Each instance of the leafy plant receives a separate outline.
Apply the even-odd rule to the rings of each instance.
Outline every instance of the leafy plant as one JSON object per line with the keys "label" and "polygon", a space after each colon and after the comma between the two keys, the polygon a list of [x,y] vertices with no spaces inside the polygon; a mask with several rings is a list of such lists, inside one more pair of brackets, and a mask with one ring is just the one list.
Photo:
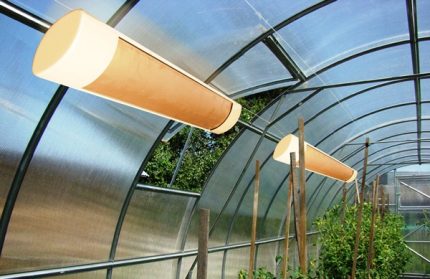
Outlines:
{"label": "leafy plant", "polygon": [[[376,216],[375,229],[373,267],[367,275],[366,273],[367,259],[369,243],[369,238],[371,222],[371,205],[365,203],[363,209],[363,215],[357,261],[357,278],[398,278],[398,275],[403,272],[406,263],[407,263],[409,256],[401,231],[404,225],[402,217],[399,215],[391,213],[386,213],[384,217]],[[320,232],[320,242],[321,246],[320,261],[318,268],[320,278],[347,278],[351,273],[353,253],[356,233],[357,221],[357,206],[347,206],[345,209],[344,221],[340,223],[341,208],[337,206],[326,212],[324,216],[316,221],[316,225]]]}
{"label": "leafy plant", "polygon": [[[275,275],[269,271],[268,271],[266,267],[259,267],[258,269],[253,271],[253,278],[258,279],[276,279]],[[238,276],[239,279],[248,279],[248,273],[245,269],[241,269]]]}

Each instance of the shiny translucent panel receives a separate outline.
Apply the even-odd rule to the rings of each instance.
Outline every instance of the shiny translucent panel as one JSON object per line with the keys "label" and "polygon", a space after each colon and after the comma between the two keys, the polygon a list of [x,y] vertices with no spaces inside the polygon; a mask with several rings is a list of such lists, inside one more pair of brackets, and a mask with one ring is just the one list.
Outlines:
{"label": "shiny translucent panel", "polygon": [[410,45],[408,44],[404,44],[402,45],[388,48],[357,57],[321,73],[304,84],[302,87],[309,87],[330,84],[348,82],[381,78],[392,77],[402,75],[409,75],[413,73],[412,69]]}
{"label": "shiny translucent panel", "polygon": [[302,18],[282,29],[277,32],[279,40],[285,49],[304,72],[308,75],[335,62],[373,47],[383,45],[394,41],[409,40],[406,7],[404,2],[395,0],[379,1],[366,0],[360,1],[348,0],[346,1],[337,1]]}
{"label": "shiny translucent panel", "polygon": [[187,209],[190,210],[194,204],[195,198],[153,192],[143,190],[141,191],[136,191],[129,207],[127,213],[122,229],[117,250],[117,254],[116,258],[130,258],[161,254],[175,252],[180,250],[181,241],[180,237],[182,236],[180,229],[184,216],[188,216]]}
{"label": "shiny translucent panel", "polygon": [[312,0],[294,1],[288,2],[287,6],[283,0],[278,0],[270,1],[270,4],[265,3],[267,2],[256,0],[246,0],[248,6],[252,8],[256,14],[260,14],[259,15],[264,22],[270,26],[275,26],[280,22],[288,18],[310,6],[321,1],[318,0]]}
{"label": "shiny translucent panel", "polygon": [[421,97],[422,101],[430,101],[430,79],[422,79],[420,80],[421,90]]}
{"label": "shiny translucent panel", "polygon": [[[259,159],[262,167],[265,160],[273,151],[275,147],[275,143],[267,140],[263,140],[255,155],[251,160],[241,179],[237,183],[237,189],[229,202],[227,203],[225,212],[220,216],[220,223],[216,228],[213,234],[215,238],[220,238],[228,232],[227,238],[224,239],[228,243],[233,243],[246,241],[250,241],[250,232],[252,216],[252,201],[249,197],[253,195],[255,173],[256,165],[255,161]],[[266,186],[261,180],[260,196],[263,196],[267,186],[267,191],[271,191],[272,186],[268,183]],[[259,218],[262,218],[262,212],[259,212]],[[264,176],[263,171],[259,175]]]}
{"label": "shiny translucent panel", "polygon": [[311,189],[305,193],[310,194],[313,188],[313,191],[317,191],[316,195],[315,200],[312,204],[308,204],[307,212],[308,218],[308,226],[311,227],[316,218],[322,216],[327,209],[331,206],[341,190],[343,183],[341,182],[337,182],[331,179],[326,179],[320,184],[316,187],[315,182],[321,181],[323,179],[314,175],[314,182],[311,180],[307,182],[307,186]]}
{"label": "shiny translucent panel", "polygon": [[[280,1],[274,1],[269,5],[255,1],[237,1],[233,3],[227,0],[217,1],[206,0],[202,1],[179,1],[172,0],[164,1],[161,6],[158,0],[140,2],[117,27],[124,33],[165,58],[194,75],[203,80],[210,76],[217,68],[252,40],[271,28],[271,22],[276,22],[297,12],[316,1],[302,1],[285,5]],[[278,10],[274,15],[273,10]]]}
{"label": "shiny translucent panel", "polygon": [[2,272],[21,271],[37,268],[45,268],[91,262],[108,259],[114,232],[124,199],[149,149],[166,123],[164,119],[78,91],[68,91],[58,108],[42,138],[27,172],[12,215],[2,255]]}
{"label": "shiny translucent panel", "polygon": [[430,117],[430,103],[423,103],[425,104],[421,104],[422,114],[423,117]]}
{"label": "shiny translucent panel", "polygon": [[[269,232],[277,230],[277,236],[284,236],[284,228],[286,215],[288,214],[287,207],[287,203],[289,182],[289,178],[285,172],[286,180],[280,187],[270,200],[272,200],[270,205],[267,209],[265,213],[266,217],[261,222],[261,227],[267,227]],[[294,231],[294,223],[295,222],[291,221],[290,226],[290,236]],[[263,230],[260,237],[265,238],[266,234]],[[292,213],[293,209],[292,208],[291,215]],[[293,217],[290,218],[293,220]]]}
{"label": "shiny translucent panel", "polygon": [[136,265],[126,266],[118,268],[113,269],[112,278],[119,279],[130,279],[153,278],[175,278],[176,272],[176,266],[177,260],[168,260],[164,261],[161,261],[143,264],[141,265]]}
{"label": "shiny translucent panel", "polygon": [[[271,199],[288,173],[289,166],[278,162],[272,159],[272,153],[276,145],[272,142],[267,140],[260,145],[256,158],[261,158],[260,183],[257,229],[257,238],[274,237],[278,236],[278,228],[274,228],[267,223],[263,226],[262,222],[270,205]],[[250,241],[250,236],[252,220],[253,205],[253,201],[255,182],[254,178],[255,172],[255,163],[252,163],[241,182],[239,187],[241,194],[234,198],[230,206],[238,206],[235,218],[233,219],[229,229],[231,235],[228,242],[233,243],[246,241]],[[276,219],[271,221],[276,223]],[[265,159],[263,156],[267,156]]]}
{"label": "shiny translucent panel", "polygon": [[428,184],[429,180],[425,177],[417,177],[411,176],[413,177],[399,177],[400,201],[401,206],[430,206],[430,199],[405,186],[403,186],[402,182],[430,196],[430,189]]}
{"label": "shiny translucent panel", "polygon": [[419,42],[420,64],[420,70],[422,73],[426,73],[430,72],[430,41],[423,41]]}
{"label": "shiny translucent panel", "polygon": [[44,0],[40,1],[22,0],[12,0],[12,2],[50,22],[53,23],[62,16],[74,9],[83,9],[100,20],[107,21],[121,5],[125,0],[97,0],[93,1],[77,0]]}
{"label": "shiny translucent panel", "polygon": [[417,0],[416,2],[417,12],[418,32],[418,36],[421,37],[429,36],[430,34],[430,18],[428,12],[430,9],[430,2],[426,0]]}
{"label": "shiny translucent panel", "polygon": [[145,1],[137,4],[118,26],[119,30],[173,63],[201,79],[205,79],[226,60],[247,43],[268,29],[249,6],[243,1],[232,3],[228,1],[173,1],[175,0],[165,1],[160,5],[159,1]]}
{"label": "shiny translucent panel", "polygon": [[[282,104],[274,124],[269,130],[272,133],[282,137],[297,130],[298,125],[297,122],[300,117],[304,117],[306,127],[311,120],[319,114],[321,110],[336,106],[337,107],[332,109],[335,110],[339,113],[346,114],[345,108],[337,104],[340,100],[367,88],[371,85],[363,85],[329,89],[311,93],[307,92],[301,93],[296,93],[291,95],[287,94],[286,99]],[[305,128],[305,135],[307,140],[312,144],[319,136],[314,134],[319,130],[311,130]],[[293,96],[303,96],[303,99],[298,98]]]}
{"label": "shiny translucent panel", "polygon": [[263,43],[259,43],[247,52],[216,77],[212,83],[223,91],[229,93],[229,94],[234,93],[258,86],[262,86],[271,82],[286,79],[292,78],[291,74],[288,71],[267,47]]}
{"label": "shiny translucent panel", "polygon": [[48,278],[61,279],[102,279],[106,278],[107,270],[96,270],[98,271],[86,272],[78,273],[66,275],[56,276],[50,277],[46,277]]}
{"label": "shiny translucent panel", "polygon": [[[215,253],[209,253],[208,256],[208,264],[207,268],[208,268],[207,278],[221,278],[222,268],[222,264],[223,260],[224,252],[219,252]],[[197,264],[191,273],[191,277],[186,277],[190,275],[189,272],[190,269],[192,264],[196,258],[197,257],[188,257],[182,259],[182,263],[181,270],[179,278],[196,279],[197,277]]]}
{"label": "shiny translucent panel", "polygon": [[238,249],[230,250],[227,252],[225,268],[225,278],[238,278],[238,274],[241,269],[245,269],[248,270],[249,266],[249,248],[241,248],[243,249]]}
{"label": "shiny translucent panel", "polygon": [[42,34],[0,14],[0,39],[0,62],[0,132],[1,130],[0,143],[0,213],[2,212],[6,197],[16,171],[19,162],[39,120],[54,92],[56,88],[54,84],[44,81],[33,76],[31,72],[32,57]]}
{"label": "shiny translucent panel", "polygon": [[378,113],[371,114],[341,128],[328,133],[328,135],[332,136],[332,133],[339,140],[335,141],[333,139],[335,138],[330,139],[329,137],[318,145],[321,150],[325,150],[326,152],[331,153],[335,151],[340,147],[339,145],[345,142],[347,142],[351,139],[356,137],[359,133],[376,128],[377,127],[399,119],[409,119],[416,116],[416,105],[405,105],[407,106],[398,107],[384,110]]}
{"label": "shiny translucent panel", "polygon": [[258,245],[257,252],[256,260],[256,264],[257,268],[260,267],[265,267],[271,272],[276,275],[276,264],[275,259],[278,254],[277,251],[278,242],[274,242],[272,243],[262,245]]}
{"label": "shiny translucent panel", "polygon": [[[230,195],[234,195],[237,191],[235,187],[236,182],[240,179],[242,173],[245,169],[248,160],[251,160],[251,164],[254,164],[251,154],[261,136],[249,131],[245,131],[235,142],[233,146],[226,152],[211,176],[206,185],[198,204],[199,208],[211,208],[210,223],[212,227],[214,222]],[[194,214],[187,240],[187,249],[196,249],[198,226],[198,215]],[[225,229],[222,235],[210,236],[210,246],[224,245],[227,232]],[[223,212],[228,216],[232,216],[235,208]],[[218,227],[223,225],[219,224],[215,225]]]}

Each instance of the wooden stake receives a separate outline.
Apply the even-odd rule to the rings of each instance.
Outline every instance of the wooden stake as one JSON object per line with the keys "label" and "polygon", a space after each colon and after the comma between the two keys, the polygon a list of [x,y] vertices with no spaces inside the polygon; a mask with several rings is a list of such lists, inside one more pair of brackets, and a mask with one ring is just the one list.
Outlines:
{"label": "wooden stake", "polygon": [[364,193],[366,177],[367,167],[368,152],[369,142],[369,138],[366,138],[365,146],[364,151],[365,151],[364,156],[363,165],[362,180],[359,204],[357,215],[356,240],[355,238],[353,257],[353,262],[351,275],[351,279],[355,279],[358,253],[358,249],[361,230],[362,217],[362,213],[364,201]]}
{"label": "wooden stake", "polygon": [[299,211],[300,213],[299,204],[299,192],[296,174],[296,158],[295,153],[290,153],[290,160],[291,164],[290,167],[290,172],[293,188],[293,197],[294,213],[295,235],[295,236],[298,252],[300,255],[301,245],[300,222],[300,216]]}
{"label": "wooden stake", "polygon": [[354,201],[356,206],[359,202],[360,204],[360,200],[359,195],[360,197],[359,190],[358,181],[359,180],[355,179],[355,197]]}
{"label": "wooden stake", "polygon": [[292,200],[293,190],[293,182],[291,172],[290,173],[289,186],[288,190],[287,205],[287,213],[285,225],[285,230],[284,251],[284,255],[282,265],[282,269],[283,279],[287,279],[288,255],[289,255],[288,251],[289,245],[289,234],[291,215]]}
{"label": "wooden stake", "polygon": [[209,210],[202,208],[199,211],[199,228],[198,241],[197,270],[197,279],[207,279],[207,273],[208,251],[208,243],[209,221]]}
{"label": "wooden stake", "polygon": [[306,184],[305,161],[305,156],[304,133],[304,119],[300,118],[298,122],[299,130],[299,157],[300,179],[300,225],[301,241],[301,245],[299,253],[299,258],[301,270],[302,274],[307,274],[307,238],[306,234],[307,230],[307,219],[306,196]]}
{"label": "wooden stake", "polygon": [[341,222],[343,225],[345,217],[346,203],[346,198],[347,194],[346,183],[344,183],[342,187],[342,201]]}
{"label": "wooden stake", "polygon": [[253,279],[253,274],[255,262],[255,248],[257,224],[258,208],[259,191],[260,177],[260,164],[259,160],[256,161],[255,178],[254,194],[253,205],[252,223],[251,234],[251,244],[250,248],[249,269],[248,278]]}
{"label": "wooden stake", "polygon": [[377,196],[378,198],[378,194],[379,178],[380,180],[379,174],[373,184],[372,199],[372,208],[371,223],[370,227],[369,244],[367,263],[366,269],[366,273],[370,276],[369,271],[373,268],[374,246],[375,224],[376,218],[376,210],[378,206],[378,201]]}
{"label": "wooden stake", "polygon": [[381,217],[382,221],[384,219],[385,211],[385,200],[384,187],[381,187],[381,200],[382,198],[381,203]]}

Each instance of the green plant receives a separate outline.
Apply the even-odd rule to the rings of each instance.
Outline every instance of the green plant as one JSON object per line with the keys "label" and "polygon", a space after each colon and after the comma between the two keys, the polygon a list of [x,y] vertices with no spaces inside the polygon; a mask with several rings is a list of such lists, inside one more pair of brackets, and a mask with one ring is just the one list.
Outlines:
{"label": "green plant", "polygon": [[429,214],[427,210],[425,208],[422,213],[423,213],[423,218],[416,224],[419,225],[423,225],[424,230],[428,232],[430,232],[430,219],[428,214]]}
{"label": "green plant", "polygon": [[[276,279],[275,275],[269,271],[268,271],[266,267],[259,267],[258,269],[253,271],[253,278],[258,279]],[[241,279],[248,279],[248,273],[245,269],[241,269],[239,272],[238,278]]]}
{"label": "green plant", "polygon": [[[367,259],[369,243],[369,235],[371,223],[371,208],[370,204],[365,203],[363,209],[363,215],[357,261],[357,278],[398,278],[398,275],[403,272],[405,265],[409,259],[409,254],[403,239],[401,231],[404,225],[402,217],[399,215],[391,213],[386,213],[384,217],[376,216],[375,229],[373,268],[366,274]],[[357,206],[347,206],[345,209],[344,221],[340,222],[341,210],[341,206],[336,206],[316,221],[316,225],[320,233],[320,242],[321,246],[320,261],[318,268],[320,278],[347,278],[351,273],[352,262],[357,223]]]}

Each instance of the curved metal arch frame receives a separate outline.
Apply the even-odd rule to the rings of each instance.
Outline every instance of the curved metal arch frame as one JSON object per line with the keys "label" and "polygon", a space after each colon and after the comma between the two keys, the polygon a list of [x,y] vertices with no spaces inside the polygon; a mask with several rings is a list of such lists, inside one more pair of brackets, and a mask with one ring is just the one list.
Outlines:
{"label": "curved metal arch frame", "polygon": [[[380,125],[376,128],[370,131],[370,132],[375,131],[379,129],[391,126],[398,124],[401,124],[409,122],[415,122],[415,120],[408,120],[404,121],[399,121],[395,123],[393,123],[391,122],[385,125]],[[282,226],[285,225],[286,216],[284,216],[282,222],[281,220],[281,224],[279,232],[283,231],[282,230]],[[277,197],[273,196],[272,199],[272,201],[270,203],[270,207],[268,207],[267,212],[269,211],[272,205],[274,200]],[[366,132],[355,136],[356,137],[351,140],[353,140],[367,134]],[[324,178],[319,184],[317,187],[320,188],[325,182]],[[335,150],[332,154],[336,152],[338,150]],[[280,191],[276,191],[277,194]],[[308,181],[309,177],[309,175],[307,178]],[[424,119],[426,120],[430,120],[430,119]],[[314,192],[314,194],[316,190],[315,188]],[[281,187],[282,187],[282,185],[278,186]],[[309,206],[312,206],[310,203]],[[333,184],[334,185],[336,182],[333,183]],[[416,133],[416,130],[415,132],[412,133]],[[338,148],[341,149],[342,147]],[[265,218],[267,215],[266,213]],[[362,150],[362,149],[363,148],[359,149]],[[263,221],[264,223],[264,218]]]}
{"label": "curved metal arch frame", "polygon": [[[331,1],[326,1],[329,2],[333,2]],[[287,25],[286,23],[285,25]],[[235,61],[234,59],[233,61]],[[325,5],[324,4],[324,6],[325,6]]]}
{"label": "curved metal arch frame", "polygon": [[[392,108],[397,108],[395,107],[413,105],[416,103],[407,103],[405,104],[398,105],[387,107],[378,111],[375,111],[364,115],[357,118],[350,122],[346,125],[342,126],[340,129],[345,128],[343,127],[349,125],[358,119],[360,119],[369,115]],[[359,94],[369,91],[369,90],[365,89],[367,90],[360,90],[363,92],[350,95],[352,96],[356,96]],[[349,99],[349,97],[347,97],[339,101],[340,102],[344,101],[345,99]],[[316,116],[311,119],[307,122],[309,122],[315,119],[316,117]],[[339,129],[334,132],[333,132],[329,135],[332,135],[339,130]],[[319,141],[315,146],[319,145],[322,141]],[[312,174],[310,174],[307,179],[309,179]],[[393,83],[388,83],[388,85],[392,84]],[[382,86],[380,86],[375,87],[378,88]],[[273,199],[276,197],[274,196],[272,199]],[[321,110],[320,112],[317,113],[321,113]],[[277,193],[278,191],[274,192]],[[329,107],[330,108],[334,106]],[[284,178],[283,182],[285,180]],[[271,201],[270,204],[272,203]],[[269,210],[270,206],[268,209]]]}
{"label": "curved metal arch frame", "polygon": [[[411,103],[413,102],[409,103],[408,103],[397,105],[392,106],[366,114],[357,118],[358,119],[360,119],[367,116],[378,112],[388,110],[386,109],[394,108],[402,106],[414,105],[416,103]],[[241,203],[240,202],[236,209],[236,213],[238,211],[238,207],[239,209]],[[242,201],[244,197],[245,193],[245,191],[242,195],[241,200]],[[229,229],[229,232],[227,240],[228,241],[230,233],[231,230]],[[344,101],[344,99],[348,99],[348,97],[347,97],[343,99],[340,102]],[[233,220],[230,224],[230,228],[231,228]],[[364,92],[367,92],[369,90],[364,90]],[[271,206],[269,207],[268,207],[267,211],[269,210]],[[310,176],[309,175],[307,179],[309,179]],[[283,181],[285,181],[286,178],[282,180]],[[276,194],[279,191],[275,191]],[[225,261],[225,257],[224,256],[224,260],[223,263]],[[249,184],[248,186],[247,190],[249,188]],[[353,123],[355,120],[352,121],[352,122]],[[321,140],[318,144],[320,144]],[[379,88],[380,86],[376,87]],[[353,95],[356,96],[357,94]],[[348,125],[351,124],[350,122]],[[342,129],[343,127],[339,128]],[[265,220],[264,218],[263,223]],[[388,83],[391,84],[393,83]],[[280,187],[282,186],[277,186]],[[336,131],[338,131],[337,129]],[[267,130],[267,127],[266,128]],[[266,159],[267,161],[267,158]],[[223,273],[224,275],[224,272]]]}

